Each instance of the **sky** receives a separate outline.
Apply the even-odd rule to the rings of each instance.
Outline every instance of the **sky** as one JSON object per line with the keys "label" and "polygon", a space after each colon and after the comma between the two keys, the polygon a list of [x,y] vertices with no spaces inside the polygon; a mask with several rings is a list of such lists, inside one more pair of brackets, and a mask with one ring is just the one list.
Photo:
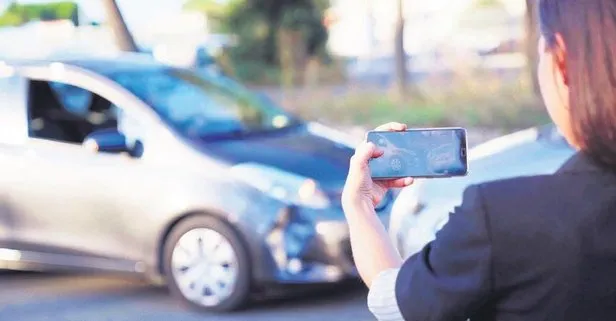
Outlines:
{"label": "sky", "polygon": [[[130,29],[140,26],[146,25],[150,23],[155,23],[155,19],[164,15],[175,15],[180,13],[185,0],[117,0],[120,9]],[[89,19],[100,21],[105,19],[104,11],[100,0],[73,0],[78,3]],[[18,0],[19,3],[31,3],[52,2],[55,0]],[[7,0],[0,0],[1,3]]]}

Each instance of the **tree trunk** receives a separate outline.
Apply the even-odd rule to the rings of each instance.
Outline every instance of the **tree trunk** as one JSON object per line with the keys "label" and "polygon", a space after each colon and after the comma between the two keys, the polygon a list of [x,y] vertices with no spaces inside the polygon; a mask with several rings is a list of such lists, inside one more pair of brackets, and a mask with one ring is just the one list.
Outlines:
{"label": "tree trunk", "polygon": [[138,48],[130,32],[115,0],[102,0],[103,2],[108,22],[111,27],[115,37],[116,43],[120,50],[124,51],[133,52],[139,52]]}
{"label": "tree trunk", "polygon": [[395,58],[396,80],[396,84],[395,84],[397,95],[398,93],[399,98],[403,98],[406,94],[407,86],[407,74],[406,53],[404,47],[404,28],[405,20],[404,22],[403,0],[398,0],[398,13],[396,25],[395,38]]}
{"label": "tree trunk", "polygon": [[531,79],[532,88],[536,96],[540,96],[540,90],[537,75],[538,54],[537,49],[537,45],[539,38],[538,15],[535,0],[526,0],[527,11],[526,14],[526,31],[525,48],[528,66],[528,69]]}
{"label": "tree trunk", "polygon": [[306,42],[304,35],[301,31],[281,28],[278,32],[278,53],[282,74],[282,82],[284,87],[297,87],[302,85],[305,78],[305,69],[308,58]]}

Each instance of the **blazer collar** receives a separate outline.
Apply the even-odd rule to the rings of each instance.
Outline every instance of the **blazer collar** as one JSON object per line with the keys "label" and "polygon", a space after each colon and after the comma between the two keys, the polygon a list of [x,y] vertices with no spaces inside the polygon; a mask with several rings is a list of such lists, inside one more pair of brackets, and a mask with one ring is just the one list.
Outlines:
{"label": "blazer collar", "polygon": [[595,172],[601,172],[606,170],[602,168],[591,158],[587,155],[582,152],[577,152],[563,164],[557,172],[558,173],[572,173]]}

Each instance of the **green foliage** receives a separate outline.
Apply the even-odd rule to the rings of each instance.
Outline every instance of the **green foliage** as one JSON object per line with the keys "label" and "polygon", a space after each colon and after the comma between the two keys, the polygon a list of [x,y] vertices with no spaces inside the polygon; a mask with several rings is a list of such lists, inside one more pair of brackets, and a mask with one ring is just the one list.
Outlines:
{"label": "green foliage", "polygon": [[280,68],[273,66],[269,66],[257,61],[251,61],[236,61],[233,65],[233,75],[244,83],[274,86],[278,86],[280,82],[281,76]]}
{"label": "green foliage", "polygon": [[505,5],[499,0],[476,0],[475,6],[478,7],[502,7]]}
{"label": "green foliage", "polygon": [[302,5],[300,6],[290,7],[282,11],[282,14],[280,18],[280,27],[291,30],[297,30],[302,32],[307,43],[307,48],[310,55],[317,55],[324,45],[327,39],[327,32],[322,23],[322,14],[313,6]]}
{"label": "green foliage", "polygon": [[[190,0],[186,5],[186,9],[203,11],[213,23],[215,32],[230,33],[234,34],[238,40],[238,45],[227,52],[232,63],[237,76],[249,74],[251,79],[270,78],[272,73],[259,74],[259,70],[265,72],[280,68],[279,46],[278,37],[280,30],[288,30],[301,31],[309,56],[323,55],[327,37],[327,31],[322,22],[322,14],[328,5],[328,0],[233,0],[223,3],[213,0]],[[239,70],[244,67],[250,70]],[[259,63],[262,67],[256,67]]]}
{"label": "green foliage", "polygon": [[40,20],[45,21],[47,20],[66,19],[73,21],[73,23],[78,24],[78,6],[75,2],[67,1],[62,2],[57,2],[34,4],[24,4],[12,3],[0,17],[0,27],[7,26],[18,26],[27,22]]}
{"label": "green foliage", "polygon": [[284,1],[262,0],[246,1],[243,5],[235,5],[227,19],[229,30],[237,34],[239,38],[239,47],[234,53],[238,59],[247,59],[261,61],[267,64],[278,65],[277,40],[277,34],[280,29],[301,30],[307,42],[308,51],[310,55],[316,54],[321,47],[325,45],[327,38],[327,33],[325,28],[322,24],[321,14],[310,0],[288,0]]}
{"label": "green foliage", "polygon": [[22,15],[18,12],[7,10],[4,14],[0,15],[0,27],[9,26],[17,26],[23,23],[24,19]]}

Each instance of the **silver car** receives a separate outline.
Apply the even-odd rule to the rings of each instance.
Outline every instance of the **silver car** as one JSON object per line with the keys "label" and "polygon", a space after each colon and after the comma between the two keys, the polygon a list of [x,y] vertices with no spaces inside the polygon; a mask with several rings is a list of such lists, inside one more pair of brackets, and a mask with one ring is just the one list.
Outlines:
{"label": "silver car", "polygon": [[553,173],[570,157],[574,154],[574,150],[569,146],[553,124],[521,131],[492,140],[472,148],[469,152],[469,174],[465,177],[425,180],[419,180],[413,185],[402,190],[394,204],[392,211],[389,228],[390,234],[404,258],[410,256],[421,250],[426,244],[434,239],[436,233],[448,221],[449,215],[456,205],[460,204],[464,189],[470,185],[488,181],[523,176]]}
{"label": "silver car", "polygon": [[[230,310],[238,308],[254,294],[262,295],[281,285],[331,283],[358,276],[352,260],[347,227],[340,203],[340,197],[353,151],[352,142],[338,132],[318,124],[306,122],[280,109],[271,100],[256,94],[223,75],[172,67],[155,61],[151,57],[127,55],[113,58],[77,58],[36,61],[0,62],[0,269],[107,271],[127,273],[166,283],[177,297],[192,307],[208,310]],[[385,223],[393,202],[393,195],[388,195],[376,210]]]}

